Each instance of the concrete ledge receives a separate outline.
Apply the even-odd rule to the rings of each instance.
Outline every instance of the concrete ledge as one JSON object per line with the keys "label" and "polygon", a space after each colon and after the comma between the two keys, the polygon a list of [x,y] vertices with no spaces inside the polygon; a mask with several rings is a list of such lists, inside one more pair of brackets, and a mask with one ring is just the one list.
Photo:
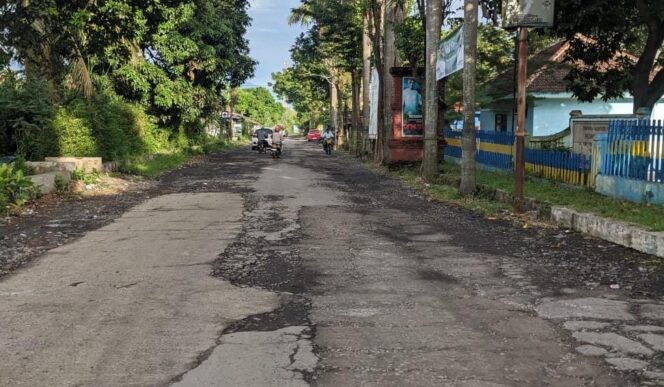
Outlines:
{"label": "concrete ledge", "polygon": [[552,207],[551,212],[551,217],[554,222],[560,226],[584,233],[642,252],[664,258],[664,232],[652,232],[631,224],[598,216],[588,213],[580,213],[564,207]]}
{"label": "concrete ledge", "polygon": [[600,193],[607,196],[639,203],[643,203],[664,204],[664,184],[630,179],[612,176],[598,175],[596,181],[596,192]]}
{"label": "concrete ledge", "polygon": [[95,172],[100,172],[103,170],[102,161],[102,157],[46,157],[45,161],[49,162],[68,163],[75,163],[76,167],[75,169],[84,171],[88,173]]}
{"label": "concrete ledge", "polygon": [[51,161],[37,162],[33,162],[27,161],[26,165],[34,170],[34,174],[37,175],[52,172],[61,171],[72,172],[76,170],[76,163],[72,162],[59,162]]}
{"label": "concrete ledge", "polygon": [[36,175],[26,176],[31,180],[35,186],[39,188],[41,194],[44,194],[52,192],[56,190],[56,178],[59,177],[63,182],[68,183],[71,181],[71,173],[67,171],[55,171]]}

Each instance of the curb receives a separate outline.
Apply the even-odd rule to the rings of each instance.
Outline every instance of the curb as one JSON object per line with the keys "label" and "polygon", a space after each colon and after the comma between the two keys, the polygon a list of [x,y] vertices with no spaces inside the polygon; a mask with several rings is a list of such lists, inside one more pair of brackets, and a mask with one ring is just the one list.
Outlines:
{"label": "curb", "polygon": [[645,253],[664,258],[664,232],[652,232],[628,223],[602,217],[589,213],[580,213],[568,208],[555,206],[551,208],[551,218],[557,225],[583,233],[623,246]]}
{"label": "curb", "polygon": [[[527,211],[536,211],[540,217],[552,220],[557,226],[593,236],[601,239],[651,255],[664,258],[664,232],[653,232],[632,224],[595,215],[591,213],[581,213],[565,207],[557,206],[551,206],[544,202],[531,198],[526,198],[524,205]],[[507,203],[513,203],[514,197],[507,191],[492,188],[478,184],[478,195],[487,199]],[[438,183],[459,187],[459,179],[445,178],[438,178]]]}

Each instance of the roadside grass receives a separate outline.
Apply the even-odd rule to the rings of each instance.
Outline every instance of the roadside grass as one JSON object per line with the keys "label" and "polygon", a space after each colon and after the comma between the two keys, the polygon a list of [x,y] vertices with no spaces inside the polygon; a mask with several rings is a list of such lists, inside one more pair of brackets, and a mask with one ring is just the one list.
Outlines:
{"label": "roadside grass", "polygon": [[239,149],[247,145],[247,140],[239,141],[212,141],[197,145],[192,146],[186,151],[167,153],[161,153],[130,159],[122,163],[120,167],[120,172],[127,174],[151,178],[154,178],[166,172],[176,169],[190,161],[195,156],[234,150]]}
{"label": "roadside grass", "polygon": [[[596,215],[635,224],[652,231],[664,231],[664,206],[651,204],[642,204],[619,200],[580,188],[568,186],[555,182],[537,178],[528,177],[524,188],[526,197],[532,198],[552,206],[564,206],[580,212],[592,213]],[[471,197],[465,197],[459,194],[457,187],[452,183],[460,179],[460,168],[458,164],[446,162],[441,165],[441,179],[434,183],[424,181],[419,175],[419,166],[412,165],[391,169],[380,167],[376,168],[379,172],[399,179],[407,185],[427,195],[436,200],[456,205],[479,213],[488,217],[498,217],[505,214],[510,214],[512,210],[512,204],[497,201],[479,194]],[[476,175],[478,185],[501,190],[514,194],[514,179],[511,173],[492,172],[478,169]],[[369,166],[376,169],[375,165]]]}
{"label": "roadside grass", "polygon": [[497,217],[510,211],[511,207],[509,204],[491,200],[480,196],[475,196],[467,197],[460,194],[457,188],[450,185],[440,184],[432,184],[427,182],[419,176],[419,166],[406,166],[395,169],[390,169],[380,168],[378,172],[397,178],[408,186],[426,194],[434,200],[452,204],[481,214],[487,217]]}
{"label": "roadside grass", "polygon": [[153,178],[160,175],[165,172],[175,169],[189,161],[193,157],[189,154],[179,152],[167,154],[165,153],[152,155],[148,157],[141,157],[128,160],[121,165],[120,172],[127,174]]}
{"label": "roadside grass", "polygon": [[[525,195],[554,206],[562,206],[574,209],[579,212],[586,212],[605,217],[636,224],[653,231],[664,231],[664,206],[651,204],[642,204],[619,200],[577,187],[573,187],[547,180],[529,177],[526,181],[524,188]],[[477,183],[488,187],[503,190],[513,194],[514,190],[514,179],[512,174],[477,170]],[[460,166],[453,163],[444,163],[443,168],[443,174],[451,178],[460,178]]]}

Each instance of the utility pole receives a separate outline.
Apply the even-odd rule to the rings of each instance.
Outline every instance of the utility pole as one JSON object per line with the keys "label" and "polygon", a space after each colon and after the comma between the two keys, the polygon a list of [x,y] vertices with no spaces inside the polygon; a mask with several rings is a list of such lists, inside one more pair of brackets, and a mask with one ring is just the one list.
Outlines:
{"label": "utility pole", "polygon": [[526,132],[525,128],[526,120],[526,93],[527,71],[528,47],[528,36],[529,32],[527,27],[521,27],[519,33],[519,48],[517,85],[517,118],[516,147],[515,174],[515,189],[514,189],[516,201],[514,205],[516,211],[523,211],[524,193],[525,169],[525,160],[524,156],[525,138]]}

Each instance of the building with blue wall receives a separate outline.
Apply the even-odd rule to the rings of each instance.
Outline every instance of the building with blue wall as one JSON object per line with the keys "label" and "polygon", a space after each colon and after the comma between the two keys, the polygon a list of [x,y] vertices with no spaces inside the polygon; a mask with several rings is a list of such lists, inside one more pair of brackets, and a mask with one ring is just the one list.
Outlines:
{"label": "building with blue wall", "polygon": [[[558,133],[569,127],[570,112],[579,110],[585,115],[599,115],[614,114],[618,115],[633,114],[633,98],[629,95],[617,100],[605,101],[598,99],[591,103],[581,102],[568,92],[565,78],[571,69],[571,65],[563,62],[565,54],[570,46],[565,42],[558,42],[530,58],[528,65],[526,129],[529,136],[546,136]],[[510,70],[486,85],[491,100],[481,107],[480,124],[481,130],[493,130],[501,132],[512,132],[515,128],[515,122],[514,71]],[[664,98],[654,108],[651,118],[664,120]]]}

